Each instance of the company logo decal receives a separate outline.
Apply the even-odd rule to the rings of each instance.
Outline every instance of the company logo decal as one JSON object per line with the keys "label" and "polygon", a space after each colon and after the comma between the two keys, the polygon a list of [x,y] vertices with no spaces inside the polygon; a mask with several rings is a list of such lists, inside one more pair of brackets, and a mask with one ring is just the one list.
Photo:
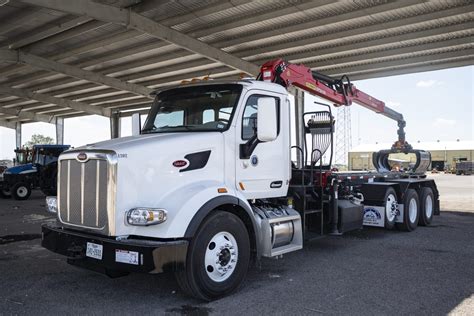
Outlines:
{"label": "company logo decal", "polygon": [[187,161],[183,160],[177,160],[173,162],[173,166],[179,168],[184,167],[188,164]]}
{"label": "company logo decal", "polygon": [[88,157],[86,153],[82,152],[77,155],[77,160],[82,161],[86,161]]}
{"label": "company logo decal", "polygon": [[366,208],[364,211],[364,220],[379,220],[381,219],[381,215],[379,211],[373,208]]}

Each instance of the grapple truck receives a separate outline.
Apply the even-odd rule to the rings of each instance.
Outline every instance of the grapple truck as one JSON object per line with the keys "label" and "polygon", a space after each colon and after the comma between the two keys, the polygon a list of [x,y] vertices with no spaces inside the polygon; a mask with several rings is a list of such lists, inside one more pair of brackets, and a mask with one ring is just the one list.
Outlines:
{"label": "grapple truck", "polygon": [[[258,78],[233,81],[205,81],[158,90],[144,126],[137,135],[93,144],[67,151],[60,156],[58,166],[58,196],[47,198],[48,209],[57,215],[57,223],[42,225],[42,245],[47,249],[66,256],[68,263],[101,272],[111,276],[119,276],[132,272],[158,273],[172,270],[184,292],[201,299],[210,300],[229,294],[241,285],[251,262],[258,262],[263,257],[277,257],[302,248],[307,241],[329,234],[339,235],[368,225],[410,231],[421,225],[430,225],[434,214],[439,214],[439,196],[435,183],[423,174],[430,162],[430,153],[413,149],[405,140],[403,116],[388,108],[383,103],[357,89],[344,77],[338,80],[313,72],[305,66],[290,64],[280,59],[265,63]],[[392,149],[373,155],[377,172],[356,173],[335,171],[325,157],[332,157],[334,122],[330,106],[322,105],[320,111],[305,113],[301,103],[292,110],[287,89],[293,86],[326,99],[338,106],[346,106],[354,102],[396,120],[399,126],[398,139]],[[417,162],[410,171],[391,171],[388,154],[401,152],[417,155]],[[292,130],[296,131],[296,143],[292,143]]]}

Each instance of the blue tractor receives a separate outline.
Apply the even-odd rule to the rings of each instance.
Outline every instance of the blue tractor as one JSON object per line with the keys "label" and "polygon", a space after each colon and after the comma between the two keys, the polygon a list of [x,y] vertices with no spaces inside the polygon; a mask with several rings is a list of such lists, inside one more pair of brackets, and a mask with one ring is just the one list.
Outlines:
{"label": "blue tractor", "polygon": [[0,177],[0,196],[6,198],[11,196],[17,200],[24,200],[28,199],[33,189],[39,188],[45,195],[56,195],[57,185],[57,161],[60,154],[71,147],[68,145],[34,145],[32,149],[19,149],[15,150],[16,154],[16,166],[6,169]]}

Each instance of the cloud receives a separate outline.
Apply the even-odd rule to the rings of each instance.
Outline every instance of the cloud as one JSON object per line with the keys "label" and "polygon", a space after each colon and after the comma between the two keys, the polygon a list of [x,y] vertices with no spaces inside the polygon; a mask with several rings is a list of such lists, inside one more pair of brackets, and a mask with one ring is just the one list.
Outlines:
{"label": "cloud", "polygon": [[417,87],[425,88],[429,88],[430,87],[442,85],[443,83],[442,81],[432,80],[420,80],[422,81],[418,81],[416,84]]}
{"label": "cloud", "polygon": [[440,118],[436,118],[434,122],[433,121],[433,126],[437,128],[446,127],[454,126],[456,124],[456,120],[450,119]]}

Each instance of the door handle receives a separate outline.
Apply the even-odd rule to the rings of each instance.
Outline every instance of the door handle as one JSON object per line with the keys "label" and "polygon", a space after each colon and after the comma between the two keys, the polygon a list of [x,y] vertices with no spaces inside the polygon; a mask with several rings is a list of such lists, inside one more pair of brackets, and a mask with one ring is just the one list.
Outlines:
{"label": "door handle", "polygon": [[270,184],[270,188],[281,188],[283,183],[283,181],[274,181]]}

